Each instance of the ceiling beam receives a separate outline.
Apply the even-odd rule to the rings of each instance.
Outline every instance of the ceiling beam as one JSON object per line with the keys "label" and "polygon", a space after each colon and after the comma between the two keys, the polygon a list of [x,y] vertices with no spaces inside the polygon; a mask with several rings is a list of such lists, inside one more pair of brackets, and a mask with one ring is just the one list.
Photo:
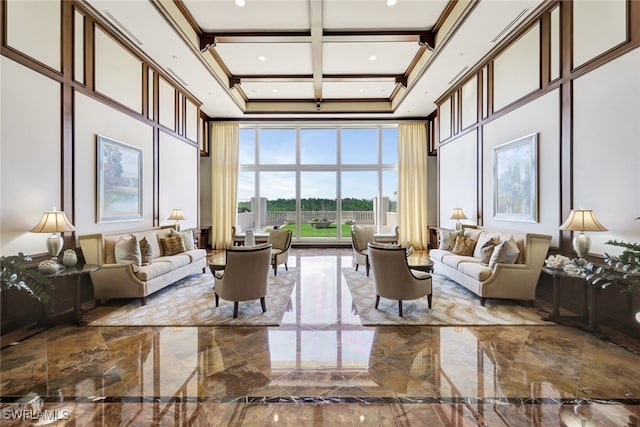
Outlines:
{"label": "ceiling beam", "polygon": [[310,18],[311,39],[312,59],[312,66],[314,89],[314,97],[317,103],[322,100],[322,79],[323,75],[322,59],[322,45],[323,25],[322,0],[310,0],[309,8]]}

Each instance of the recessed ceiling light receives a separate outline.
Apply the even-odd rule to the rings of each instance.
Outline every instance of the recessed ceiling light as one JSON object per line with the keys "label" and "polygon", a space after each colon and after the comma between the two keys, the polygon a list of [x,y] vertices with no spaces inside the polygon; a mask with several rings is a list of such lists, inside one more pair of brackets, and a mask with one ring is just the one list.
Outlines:
{"label": "recessed ceiling light", "polygon": [[370,60],[368,61],[373,61],[377,60],[377,57],[374,55],[370,55],[368,59]]}
{"label": "recessed ceiling light", "polygon": [[397,0],[386,0],[387,7],[388,6],[394,6],[397,2]]}
{"label": "recessed ceiling light", "polygon": [[359,92],[362,93],[365,91],[362,87],[360,90],[359,88]]}
{"label": "recessed ceiling light", "polygon": [[278,91],[278,89],[273,89],[272,91],[273,93],[277,93]]}
{"label": "recessed ceiling light", "polygon": [[246,3],[245,0],[234,0],[236,5],[240,7],[245,6]]}
{"label": "recessed ceiling light", "polygon": [[261,55],[261,56],[258,57],[258,60],[261,61],[266,61],[267,58],[266,57]]}
{"label": "recessed ceiling light", "polygon": [[177,60],[178,58],[178,56],[176,55],[171,55],[171,57],[172,59]]}

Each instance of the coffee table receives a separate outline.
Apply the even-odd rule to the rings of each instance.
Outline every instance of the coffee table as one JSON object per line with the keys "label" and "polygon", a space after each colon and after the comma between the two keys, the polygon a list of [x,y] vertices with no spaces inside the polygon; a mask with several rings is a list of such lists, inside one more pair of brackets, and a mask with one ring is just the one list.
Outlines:
{"label": "coffee table", "polygon": [[410,268],[415,270],[424,271],[429,273],[433,272],[433,261],[429,258],[428,254],[428,250],[414,250],[407,258],[407,262]]}
{"label": "coffee table", "polygon": [[210,269],[213,273],[216,271],[224,270],[226,265],[226,250],[220,250],[207,257],[207,262]]}

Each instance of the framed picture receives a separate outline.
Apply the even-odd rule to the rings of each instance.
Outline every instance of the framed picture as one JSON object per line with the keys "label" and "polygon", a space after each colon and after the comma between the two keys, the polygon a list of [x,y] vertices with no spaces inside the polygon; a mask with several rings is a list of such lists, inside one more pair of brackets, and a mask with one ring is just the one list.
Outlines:
{"label": "framed picture", "polygon": [[97,139],[97,222],[113,222],[142,220],[143,216],[143,149],[120,142],[98,134]]}
{"label": "framed picture", "polygon": [[537,189],[537,134],[531,134],[493,148],[493,187],[494,219],[499,220],[538,222]]}

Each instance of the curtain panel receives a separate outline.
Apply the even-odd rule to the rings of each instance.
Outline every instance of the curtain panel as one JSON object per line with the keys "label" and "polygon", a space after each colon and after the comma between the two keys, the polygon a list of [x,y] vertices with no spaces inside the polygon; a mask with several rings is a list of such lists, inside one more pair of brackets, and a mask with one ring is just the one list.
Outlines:
{"label": "curtain panel", "polygon": [[427,169],[428,147],[426,122],[401,122],[398,127],[398,213],[399,239],[402,244],[412,244],[417,249],[424,249],[428,248],[427,193]]}
{"label": "curtain panel", "polygon": [[212,180],[212,219],[211,240],[213,248],[222,249],[232,246],[232,227],[235,223],[236,218],[237,202],[238,161],[239,151],[239,125],[235,123],[217,122],[211,124],[210,133],[211,137],[210,146],[210,154],[212,161],[212,170],[211,174]]}

